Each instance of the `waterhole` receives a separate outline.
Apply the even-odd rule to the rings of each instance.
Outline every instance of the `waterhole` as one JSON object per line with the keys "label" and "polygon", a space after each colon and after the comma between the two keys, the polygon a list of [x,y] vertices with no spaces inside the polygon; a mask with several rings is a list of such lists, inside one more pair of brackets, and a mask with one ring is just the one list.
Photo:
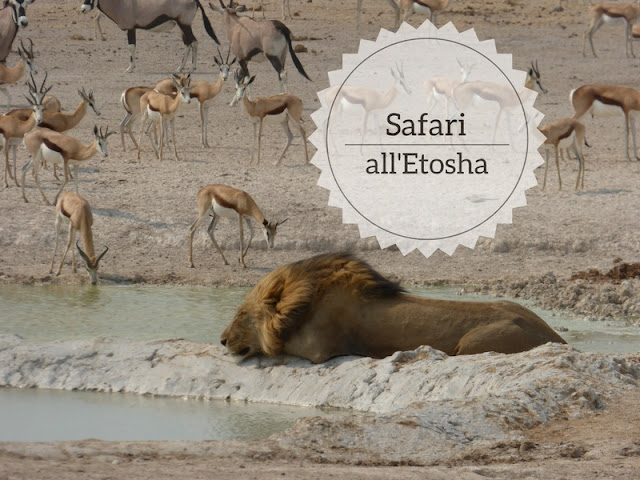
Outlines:
{"label": "waterhole", "polygon": [[[327,413],[321,409],[255,404],[241,404],[215,401],[87,392],[69,392],[34,389],[27,390],[0,388],[0,441],[36,441],[96,438],[107,440],[230,440],[262,438],[291,426],[297,418]],[[181,338],[202,342],[216,343],[249,289],[243,288],[208,288],[204,287],[48,285],[40,286],[0,286],[0,334],[17,334],[29,342],[42,342],[111,336],[142,340]],[[572,345],[581,350],[608,353],[640,352],[640,330],[617,322],[590,322],[566,315],[532,308]],[[429,297],[462,300],[479,300],[477,296],[457,295],[455,289],[412,289],[410,293]]]}

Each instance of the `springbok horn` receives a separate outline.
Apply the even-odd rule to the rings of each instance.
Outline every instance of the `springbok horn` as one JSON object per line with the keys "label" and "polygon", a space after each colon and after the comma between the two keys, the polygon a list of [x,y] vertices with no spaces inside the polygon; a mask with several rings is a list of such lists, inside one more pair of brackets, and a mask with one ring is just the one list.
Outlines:
{"label": "springbok horn", "polygon": [[33,100],[34,104],[38,102],[35,92],[29,90],[29,94]]}
{"label": "springbok horn", "polygon": [[108,127],[107,125],[103,133],[103,127],[100,127],[100,136],[105,139],[112,134],[116,133],[114,132],[116,131],[109,132]]}
{"label": "springbok horn", "polygon": [[227,8],[224,4],[222,0],[219,0],[220,4],[223,9],[226,9]]}
{"label": "springbok horn", "polygon": [[37,88],[35,80],[32,72],[30,72],[30,74],[31,82],[28,81],[27,84],[28,84],[30,93],[35,92],[37,92]]}
{"label": "springbok horn", "polygon": [[79,252],[85,263],[89,266],[91,265],[90,259],[88,257],[85,253],[79,246],[79,239],[76,243],[76,246]]}
{"label": "springbok horn", "polygon": [[33,92],[29,91],[29,96],[28,98],[25,94],[25,99],[26,97],[28,101],[31,106],[36,105],[38,102]]}
{"label": "springbok horn", "polygon": [[[49,72],[45,71],[45,75],[41,86],[39,90],[40,93],[45,93],[49,90],[47,88],[45,91],[45,86],[48,75],[48,73]],[[34,80],[34,84],[35,86],[35,82]],[[50,86],[49,89],[51,88]]]}
{"label": "springbok horn", "polygon": [[[96,268],[101,259],[108,251],[109,250],[108,247],[105,246],[105,250],[100,254],[96,260],[95,264]],[[116,132],[111,132],[114,133]]]}
{"label": "springbok horn", "polygon": [[229,65],[229,60],[231,51],[231,47],[229,44],[228,51],[226,61],[227,65]]}
{"label": "springbok horn", "polygon": [[284,224],[287,220],[288,222],[288,218],[286,218],[286,219],[282,221],[278,221],[276,222],[276,226],[278,226]]}
{"label": "springbok horn", "polygon": [[539,76],[540,76],[538,65],[537,59],[535,63],[536,70],[536,74]]}

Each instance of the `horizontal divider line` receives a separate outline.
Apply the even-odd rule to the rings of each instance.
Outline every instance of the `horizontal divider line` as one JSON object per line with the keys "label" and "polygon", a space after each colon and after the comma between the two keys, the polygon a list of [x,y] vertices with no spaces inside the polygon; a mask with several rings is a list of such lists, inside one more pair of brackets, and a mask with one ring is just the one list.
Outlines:
{"label": "horizontal divider line", "polygon": [[344,146],[510,146],[510,144],[492,144],[480,143],[460,144],[456,145],[448,144],[413,143],[407,144],[396,144],[374,143],[348,143]]}

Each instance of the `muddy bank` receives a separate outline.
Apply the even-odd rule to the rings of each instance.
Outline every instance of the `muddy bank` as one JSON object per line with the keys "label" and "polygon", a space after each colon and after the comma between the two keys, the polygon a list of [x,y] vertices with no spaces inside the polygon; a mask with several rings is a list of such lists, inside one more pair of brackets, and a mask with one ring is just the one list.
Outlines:
{"label": "muddy bank", "polygon": [[640,326],[640,279],[627,279],[615,283],[603,281],[591,281],[579,279],[573,280],[558,278],[550,272],[542,276],[528,280],[512,281],[483,282],[479,285],[462,287],[461,291],[467,293],[474,292],[485,295],[531,300],[533,304],[541,308],[557,312],[565,310],[574,315],[582,316],[585,320],[594,321],[614,320],[625,322],[635,326]]}

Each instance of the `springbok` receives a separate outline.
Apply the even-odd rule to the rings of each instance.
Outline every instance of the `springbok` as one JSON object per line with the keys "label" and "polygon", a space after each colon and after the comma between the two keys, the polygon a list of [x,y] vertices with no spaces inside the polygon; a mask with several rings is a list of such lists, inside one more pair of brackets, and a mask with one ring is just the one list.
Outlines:
{"label": "springbok", "polygon": [[[87,93],[84,87],[78,90],[81,101],[73,113],[67,113],[61,112],[60,103],[57,98],[52,95],[45,95],[52,87],[48,87],[44,93],[44,97],[42,100],[44,107],[41,120],[39,121],[38,126],[43,128],[47,128],[59,133],[67,131],[78,125],[85,115],[88,107],[93,111],[96,116],[100,116],[102,112],[98,111],[92,89]],[[11,116],[20,119],[24,121],[28,119],[31,113],[31,109],[16,109],[7,113],[7,116]],[[59,180],[56,170],[56,164],[54,164],[53,174],[56,179]],[[47,74],[45,74],[41,90],[43,89],[47,78]],[[14,150],[18,144],[12,142]],[[15,150],[14,152],[14,164],[15,162]],[[35,90],[35,87],[29,87]]]}
{"label": "springbok", "polygon": [[27,27],[28,23],[28,19],[26,15],[26,10],[27,4],[31,3],[35,0],[4,0],[3,7],[0,11],[0,62],[4,62],[11,52],[13,42],[16,36],[18,29]]}
{"label": "springbok", "polygon": [[[76,247],[85,264],[92,285],[97,284],[97,272],[100,260],[108,252],[108,247],[97,257],[94,250],[92,231],[93,219],[91,209],[89,203],[81,196],[73,192],[67,192],[58,199],[56,206],[56,217],[55,224],[56,234],[54,251],[49,271],[52,275],[54,264],[55,256],[57,252],[60,234],[63,221],[69,221],[69,233],[67,245],[58,269],[56,275],[60,275],[63,264],[67,254],[74,240],[76,232],[79,231],[81,236],[86,253],[79,247],[79,242],[76,243]],[[77,272],[75,257],[75,253],[72,249],[72,265],[73,273]]]}
{"label": "springbok", "polygon": [[[165,129],[166,125],[171,124],[176,113],[181,104],[188,104],[192,101],[190,97],[191,85],[190,73],[184,77],[173,75],[172,80],[177,90],[177,95],[173,97],[151,90],[147,92],[140,98],[141,126],[138,143],[137,158],[140,159],[141,143],[142,137],[147,119],[160,126],[160,135],[158,139],[159,154],[153,142],[152,145],[157,158],[161,161],[164,143]],[[177,161],[179,159],[175,137],[175,129],[171,128],[173,136],[174,152]]]}
{"label": "springbok", "polygon": [[[221,217],[239,219],[240,241],[240,263],[246,269],[244,258],[251,244],[254,233],[250,218],[254,218],[259,224],[269,248],[273,248],[278,226],[284,223],[287,219],[280,222],[268,222],[255,201],[247,192],[222,184],[204,186],[197,194],[198,216],[196,220],[189,229],[189,262],[191,268],[195,268],[192,257],[193,235],[205,216],[210,212],[212,219],[207,231],[215,247],[223,259],[225,265],[230,265],[214,237],[214,230]],[[243,218],[249,228],[250,236],[246,248],[244,246]]]}
{"label": "springbok", "polygon": [[[37,91],[34,81],[33,88],[29,88],[29,97],[26,97],[31,107],[31,112],[27,119],[23,119],[7,115],[0,115],[0,147],[4,148],[5,166],[4,186],[8,187],[7,175],[13,178],[17,186],[18,184],[16,170],[16,151],[17,145],[24,135],[35,127],[43,118],[44,107],[42,101],[48,90],[41,89]],[[13,147],[13,158],[14,172],[12,176],[9,163],[9,149]]]}
{"label": "springbok", "polygon": [[[191,87],[190,95],[192,102],[182,107],[183,109],[194,108],[198,108],[200,113],[201,127],[201,137],[203,147],[210,148],[207,136],[207,129],[209,109],[211,107],[213,100],[220,92],[224,83],[228,76],[230,67],[236,62],[236,58],[229,62],[231,50],[229,49],[225,60],[218,48],[218,55],[213,58],[219,69],[219,73],[216,83],[211,83],[204,81],[195,81],[191,83]],[[160,81],[156,84],[154,88],[158,92],[166,94],[177,95],[177,90],[171,78]]]}
{"label": "springbok", "polygon": [[13,67],[8,67],[4,64],[0,64],[0,89],[7,97],[8,103],[6,108],[11,109],[11,96],[7,88],[8,85],[15,84],[22,78],[26,69],[31,74],[37,74],[37,69],[33,61],[34,57],[33,52],[33,44],[29,38],[30,48],[26,48],[21,39],[21,48],[19,47],[17,51],[20,58],[19,62]]}
{"label": "springbok", "polygon": [[290,94],[282,94],[264,98],[250,99],[246,90],[249,84],[253,83],[255,76],[248,78],[238,69],[233,73],[236,87],[236,94],[231,102],[231,106],[242,100],[254,128],[254,136],[252,145],[250,165],[253,161],[255,149],[256,137],[258,142],[258,153],[256,165],[260,162],[262,128],[264,123],[279,123],[283,128],[287,137],[287,142],[280,156],[274,165],[278,166],[292,142],[293,136],[289,126],[289,120],[296,124],[301,135],[305,149],[306,165],[309,161],[306,137],[306,133],[301,123],[301,118],[303,109],[301,98]]}
{"label": "springbok", "polygon": [[473,64],[464,65],[457,58],[457,62],[459,66],[461,79],[457,80],[452,78],[440,76],[431,76],[425,80],[423,84],[428,104],[427,105],[427,111],[431,110],[431,109],[440,98],[444,99],[445,105],[445,110],[448,117],[449,113],[449,106],[453,89],[458,85],[466,82],[469,75],[473,67]]}
{"label": "springbok", "polygon": [[[354,112],[359,114],[364,111],[363,125],[362,130],[362,143],[367,131],[369,116],[376,111],[387,108],[395,99],[398,94],[403,91],[407,94],[411,94],[411,90],[405,78],[403,68],[397,65],[389,70],[394,80],[388,89],[383,93],[371,88],[365,87],[346,85],[336,85],[326,90],[325,95],[325,100],[328,107],[333,109],[332,116],[338,119],[343,112]],[[329,130],[326,135],[330,135]],[[337,122],[332,121],[333,125]]]}
{"label": "springbok", "polygon": [[37,186],[46,204],[51,205],[41,188],[38,176],[38,171],[42,160],[57,164],[61,164],[65,175],[64,182],[57,193],[54,202],[55,204],[68,182],[70,166],[74,164],[76,193],[78,189],[78,164],[89,160],[99,151],[104,157],[108,157],[107,142],[107,137],[116,132],[108,132],[108,128],[104,132],[95,125],[93,130],[94,142],[85,146],[74,138],[51,130],[47,128],[37,128],[25,134],[23,143],[32,158],[22,169],[22,192],[24,201],[28,202],[24,189],[26,172],[32,167]]}
{"label": "springbok", "polygon": [[640,17],[640,7],[634,5],[629,3],[599,3],[589,8],[590,23],[583,36],[583,56],[586,56],[586,43],[588,38],[593,55],[597,58],[593,42],[593,36],[598,29],[605,23],[610,24],[625,23],[625,54],[634,57],[632,38],[632,26]]}
{"label": "springbok", "polygon": [[591,113],[592,117],[609,117],[620,116],[624,117],[625,139],[625,151],[628,161],[632,161],[629,152],[629,136],[632,136],[633,148],[633,154],[637,160],[640,160],[636,146],[636,133],[635,118],[640,111],[640,92],[634,88],[604,85],[584,85],[571,91],[569,98],[574,110],[574,119],[579,120],[587,113]]}
{"label": "springbok", "polygon": [[[96,116],[102,115],[96,104],[92,89],[87,93],[84,87],[78,91],[81,101],[73,113],[65,113],[60,111],[60,104],[57,98],[49,94],[43,98],[43,103],[46,107],[43,113],[43,118],[39,126],[59,132],[63,132],[71,129],[78,125],[85,115],[88,107],[93,111]],[[6,114],[23,120],[28,119],[31,114],[31,109],[14,109]],[[52,87],[45,88],[47,77],[46,73],[40,89],[40,93],[47,93]],[[29,85],[30,89],[35,92],[37,91],[32,75],[31,78],[34,85]]]}
{"label": "springbok", "polygon": [[220,44],[199,0],[84,0],[81,10],[84,14],[97,7],[102,13],[116,23],[119,28],[127,32],[130,55],[130,63],[125,73],[133,72],[135,68],[136,30],[141,29],[156,32],[165,32],[178,25],[182,32],[185,49],[179,71],[183,71],[190,51],[193,58],[190,71],[195,71],[197,64],[197,41],[192,30],[192,24],[198,9],[201,10],[204,26],[208,35],[218,44]]}
{"label": "springbok", "polygon": [[528,90],[532,90],[536,92],[544,94],[549,92],[542,82],[540,72],[536,63],[529,68],[524,86],[525,88],[516,93],[512,87],[484,81],[476,81],[461,83],[453,89],[451,96],[458,113],[463,111],[477,101],[496,105],[498,109],[497,115],[494,124],[494,129],[492,138],[492,142],[495,142],[500,119],[506,112],[521,108],[520,96],[527,94]]}
{"label": "springbok", "polygon": [[[132,126],[134,122],[141,114],[140,107],[140,101],[143,95],[154,90],[159,93],[175,98],[178,93],[173,85],[173,77],[159,81],[154,87],[144,86],[136,86],[125,89],[121,95],[120,101],[126,113],[120,125],[120,132],[123,151],[127,151],[124,139],[124,132],[128,134],[134,145],[134,149],[138,150],[138,142],[132,132]],[[156,136],[155,141],[157,144],[157,132],[154,127],[154,133]],[[171,126],[165,125],[165,130]],[[150,129],[146,130],[150,135]]]}
{"label": "springbok", "polygon": [[406,21],[409,16],[413,13],[423,13],[429,15],[429,20],[437,27],[437,16],[440,11],[446,9],[449,5],[451,0],[399,0],[399,5],[396,11],[396,24],[395,28],[398,28],[402,22]]}
{"label": "springbok", "polygon": [[123,151],[126,151],[126,147],[124,137],[124,133],[127,132],[130,138],[133,143],[136,150],[138,149],[138,144],[132,132],[132,125],[136,118],[140,116],[140,98],[146,93],[153,90],[153,88],[148,86],[134,86],[126,89],[122,92],[120,100],[122,105],[126,112],[126,114],[120,125],[120,132]]}
{"label": "springbok", "polygon": [[236,14],[245,10],[244,5],[233,9],[231,0],[228,7],[220,0],[221,8],[209,3],[212,10],[223,15],[227,37],[233,53],[237,57],[238,62],[246,77],[250,77],[247,65],[249,61],[263,61],[266,57],[278,74],[281,94],[287,92],[285,62],[288,49],[294,64],[299,73],[310,81],[310,79],[295,53],[291,43],[291,31],[280,21],[255,21],[246,17],[240,17]]}
{"label": "springbok", "polygon": [[[584,188],[584,180],[585,162],[582,150],[582,144],[589,146],[585,137],[585,128],[583,124],[572,118],[566,118],[538,128],[546,137],[544,145],[554,147],[556,164],[559,182],[559,191],[562,187],[562,183],[559,164],[559,152],[566,148],[567,153],[572,149],[578,161],[578,174],[575,189],[580,187]],[[549,161],[549,149],[545,148],[546,159],[545,160],[545,171],[542,189],[544,190],[546,185],[547,173]]]}

